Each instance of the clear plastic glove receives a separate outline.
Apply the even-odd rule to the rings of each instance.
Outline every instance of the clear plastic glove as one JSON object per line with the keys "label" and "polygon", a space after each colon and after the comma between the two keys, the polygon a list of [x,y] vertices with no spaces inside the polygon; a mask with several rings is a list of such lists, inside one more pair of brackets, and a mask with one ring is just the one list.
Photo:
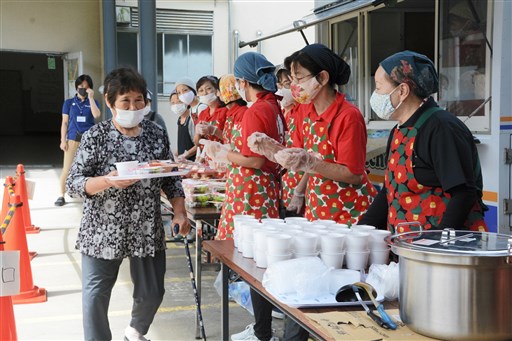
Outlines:
{"label": "clear plastic glove", "polygon": [[196,134],[203,136],[210,135],[214,135],[216,128],[215,126],[207,124],[201,123],[200,123],[196,125]]}
{"label": "clear plastic glove", "polygon": [[263,133],[259,132],[255,132],[248,137],[247,142],[248,146],[252,152],[259,154],[264,156],[271,161],[276,162],[274,155],[281,150],[286,148],[278,142],[272,138]]}
{"label": "clear plastic glove", "polygon": [[298,214],[300,214],[304,208],[305,199],[305,195],[303,194],[295,193],[292,197],[289,204],[288,203],[287,211],[294,212]]}
{"label": "clear plastic glove", "polygon": [[184,156],[184,154],[180,154],[182,155],[177,155],[175,158],[176,161],[179,162],[183,162],[188,159],[187,158],[187,157]]}
{"label": "clear plastic glove", "polygon": [[276,162],[280,164],[284,168],[294,171],[298,171],[311,172],[315,167],[318,164],[322,161],[321,157],[314,154],[308,152],[301,148],[286,148],[281,150],[275,154],[275,158]]}
{"label": "clear plastic glove", "polygon": [[204,151],[208,157],[217,162],[227,163],[229,162],[227,158],[228,153],[231,149],[230,145],[226,144],[225,145],[218,142],[201,139],[199,143],[204,145]]}

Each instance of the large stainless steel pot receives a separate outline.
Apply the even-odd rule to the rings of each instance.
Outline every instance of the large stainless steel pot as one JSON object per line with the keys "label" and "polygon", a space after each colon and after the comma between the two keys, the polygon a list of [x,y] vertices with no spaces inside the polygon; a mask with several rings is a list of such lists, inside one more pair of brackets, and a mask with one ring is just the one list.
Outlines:
{"label": "large stainless steel pot", "polygon": [[395,235],[388,238],[392,251],[400,257],[399,266],[400,287],[399,302],[401,319],[413,330],[421,334],[435,338],[453,340],[512,340],[512,236],[492,233],[448,230],[409,232]]}

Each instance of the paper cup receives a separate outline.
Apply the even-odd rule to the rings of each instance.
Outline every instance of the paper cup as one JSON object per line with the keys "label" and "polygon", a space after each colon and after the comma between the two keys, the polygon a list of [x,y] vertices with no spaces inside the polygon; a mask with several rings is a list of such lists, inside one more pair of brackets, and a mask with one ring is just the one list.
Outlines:
{"label": "paper cup", "polygon": [[264,250],[256,249],[254,255],[254,259],[258,268],[266,268],[267,266],[267,255],[265,251]]}
{"label": "paper cup", "polygon": [[254,244],[252,241],[248,240],[244,240],[242,241],[243,247],[243,251],[242,253],[244,258],[253,258],[254,253],[253,244]]}
{"label": "paper cup", "polygon": [[314,220],[316,221],[312,221],[316,224],[329,225],[336,224],[337,222],[333,220]]}
{"label": "paper cup", "polygon": [[374,230],[376,230],[376,228],[375,226],[367,225],[354,225],[350,228],[354,231],[364,232],[368,232]]}
{"label": "paper cup", "polygon": [[295,250],[294,254],[294,258],[314,257],[318,257],[318,252],[307,253],[297,252]]}
{"label": "paper cup", "polygon": [[316,234],[304,232],[303,233],[295,235],[293,239],[294,249],[299,252],[304,253],[311,253],[316,251],[317,249],[318,241],[318,237]]}
{"label": "paper cup", "polygon": [[127,176],[133,174],[139,163],[139,161],[127,161],[125,162],[119,162],[115,163],[116,168],[119,176]]}
{"label": "paper cup", "polygon": [[294,224],[298,222],[306,222],[308,221],[307,218],[301,217],[288,217],[284,219],[287,224],[289,223]]}

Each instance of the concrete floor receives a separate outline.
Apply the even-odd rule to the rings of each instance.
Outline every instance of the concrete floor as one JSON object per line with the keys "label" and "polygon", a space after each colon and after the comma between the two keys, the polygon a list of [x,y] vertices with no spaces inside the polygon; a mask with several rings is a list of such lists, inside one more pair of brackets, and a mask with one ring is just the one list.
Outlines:
{"label": "concrete floor", "polygon": [[[15,305],[14,309],[18,336],[18,340],[83,340],[81,309],[81,278],[80,255],[74,248],[82,210],[80,201],[66,198],[69,203],[62,207],[55,207],[53,203],[58,195],[58,180],[60,169],[49,166],[26,166],[26,177],[36,182],[34,199],[30,201],[31,223],[41,228],[40,234],[28,234],[27,238],[29,251],[35,251],[39,254],[31,261],[33,284],[48,291],[48,302],[42,303]],[[147,337],[152,340],[195,340],[195,306],[183,244],[169,244],[167,256],[166,295]],[[130,279],[127,260],[122,266],[110,303],[109,316],[112,333],[115,340],[121,340],[130,318],[132,285]],[[202,288],[202,308],[207,338],[211,340],[220,340],[220,298],[213,286],[217,272],[204,270]],[[244,329],[246,325],[253,322],[253,317],[245,310],[234,303],[230,303],[230,332],[236,333]],[[0,168],[0,179],[3,185],[5,176],[15,176],[15,168],[5,166]],[[274,320],[278,335],[282,333],[282,321]]]}

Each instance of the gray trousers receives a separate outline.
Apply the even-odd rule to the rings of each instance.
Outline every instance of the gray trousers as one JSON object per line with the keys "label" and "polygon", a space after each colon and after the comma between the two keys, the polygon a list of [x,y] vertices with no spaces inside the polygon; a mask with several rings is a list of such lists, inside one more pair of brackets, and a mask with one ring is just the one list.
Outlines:
{"label": "gray trousers", "polygon": [[[108,318],[108,309],[112,290],[117,278],[122,260],[106,260],[82,255],[82,303],[84,340],[106,341],[112,339]],[[163,299],[164,293],[164,277],[166,269],[166,256],[164,251],[156,253],[155,257],[129,257],[131,279],[134,286],[133,295],[133,302],[130,325],[143,335],[147,333],[157,311]]]}

